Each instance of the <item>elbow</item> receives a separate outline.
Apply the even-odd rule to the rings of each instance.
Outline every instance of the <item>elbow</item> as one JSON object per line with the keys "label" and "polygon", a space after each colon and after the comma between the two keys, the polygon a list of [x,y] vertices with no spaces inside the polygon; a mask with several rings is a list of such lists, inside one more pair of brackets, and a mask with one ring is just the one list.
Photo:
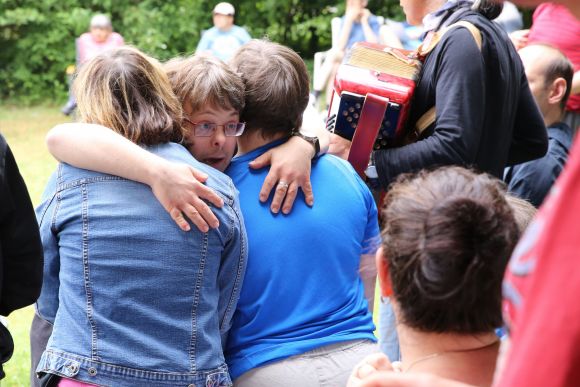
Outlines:
{"label": "elbow", "polygon": [[61,161],[58,155],[60,147],[61,147],[66,135],[65,130],[62,125],[57,125],[48,132],[45,138],[45,142],[47,147],[49,151],[57,160]]}

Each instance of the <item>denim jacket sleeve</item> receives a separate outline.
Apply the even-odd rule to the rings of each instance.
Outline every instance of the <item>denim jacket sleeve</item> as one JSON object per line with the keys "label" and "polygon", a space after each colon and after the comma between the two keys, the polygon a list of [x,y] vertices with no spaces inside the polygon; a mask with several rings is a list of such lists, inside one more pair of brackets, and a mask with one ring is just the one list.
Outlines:
{"label": "denim jacket sleeve", "polygon": [[37,218],[40,228],[41,240],[44,252],[44,274],[42,288],[40,296],[36,304],[37,313],[45,320],[53,324],[59,304],[58,296],[59,292],[59,278],[60,262],[58,242],[54,226],[58,209],[59,197],[57,186],[58,182],[56,172],[48,182],[41,204],[36,210]]}
{"label": "denim jacket sleeve", "polygon": [[231,327],[233,317],[239,298],[247,264],[248,246],[246,233],[237,195],[236,194],[231,204],[231,210],[233,215],[229,226],[229,237],[226,242],[222,255],[219,272],[218,283],[220,295],[219,300],[218,311],[220,318],[220,331],[222,346],[225,348],[228,333]]}

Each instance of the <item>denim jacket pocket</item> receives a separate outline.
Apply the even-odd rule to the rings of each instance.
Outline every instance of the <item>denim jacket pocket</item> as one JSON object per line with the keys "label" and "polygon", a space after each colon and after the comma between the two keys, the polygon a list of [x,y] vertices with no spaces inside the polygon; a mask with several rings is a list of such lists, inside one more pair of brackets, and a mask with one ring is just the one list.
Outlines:
{"label": "denim jacket pocket", "polygon": [[233,385],[229,377],[227,372],[219,371],[218,372],[212,373],[207,376],[205,386],[208,387],[228,387],[233,386]]}

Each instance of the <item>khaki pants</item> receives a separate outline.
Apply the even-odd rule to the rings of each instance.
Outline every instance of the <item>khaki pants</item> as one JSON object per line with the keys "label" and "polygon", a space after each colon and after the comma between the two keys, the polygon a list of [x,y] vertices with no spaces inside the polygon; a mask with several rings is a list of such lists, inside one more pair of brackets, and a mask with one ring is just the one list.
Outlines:
{"label": "khaki pants", "polygon": [[353,368],[367,355],[379,352],[378,345],[367,340],[355,340],[326,346],[298,355],[253,369],[245,373],[234,381],[234,387],[271,387],[275,386],[326,387],[344,387]]}

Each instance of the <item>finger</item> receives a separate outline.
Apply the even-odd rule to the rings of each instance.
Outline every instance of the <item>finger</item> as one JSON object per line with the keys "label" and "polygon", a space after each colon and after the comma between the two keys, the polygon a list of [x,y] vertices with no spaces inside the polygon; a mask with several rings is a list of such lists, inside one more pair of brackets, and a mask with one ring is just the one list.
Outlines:
{"label": "finger", "polygon": [[297,184],[293,182],[289,186],[285,197],[283,206],[283,210],[282,210],[284,214],[289,214],[291,211],[296,198],[298,192],[298,188],[299,188]]}
{"label": "finger", "polygon": [[280,210],[281,205],[286,194],[288,190],[288,187],[279,183],[276,187],[275,193],[272,202],[271,207],[271,211],[274,213],[278,213]]}
{"label": "finger", "polygon": [[176,208],[174,208],[169,211],[171,217],[180,228],[184,231],[190,231],[190,227],[188,223],[183,216],[181,211]]}
{"label": "finger", "polygon": [[190,166],[189,167],[192,174],[198,181],[202,182],[202,183],[206,181],[208,177],[208,175]]}
{"label": "finger", "polygon": [[192,206],[188,205],[184,210],[185,215],[189,218],[196,227],[202,232],[207,232],[209,231],[209,227],[208,225],[197,210]]}
{"label": "finger", "polygon": [[215,228],[219,227],[219,221],[208,205],[202,200],[197,197],[192,204],[193,206],[204,220],[211,228]]}
{"label": "finger", "polygon": [[365,358],[365,362],[370,365],[377,370],[384,371],[392,371],[393,369],[391,363],[386,355],[382,353],[377,353],[370,355]]}
{"label": "finger", "polygon": [[305,201],[309,206],[313,206],[314,202],[314,198],[312,186],[310,180],[309,180],[305,182],[301,188],[305,196]]}
{"label": "finger", "polygon": [[369,364],[366,363],[361,365],[358,369],[357,374],[358,378],[363,379],[364,379],[373,373],[377,372],[377,370]]}
{"label": "finger", "polygon": [[266,202],[268,199],[273,188],[274,188],[278,181],[278,177],[276,172],[271,169],[265,179],[261,189],[260,191],[259,198],[261,202]]}
{"label": "finger", "polygon": [[212,204],[220,209],[223,205],[223,200],[215,191],[208,187],[200,183],[197,183],[194,188],[194,193],[200,198],[204,199]]}
{"label": "finger", "polygon": [[249,164],[252,169],[260,169],[268,166],[271,165],[271,156],[272,152],[268,151],[252,161]]}

